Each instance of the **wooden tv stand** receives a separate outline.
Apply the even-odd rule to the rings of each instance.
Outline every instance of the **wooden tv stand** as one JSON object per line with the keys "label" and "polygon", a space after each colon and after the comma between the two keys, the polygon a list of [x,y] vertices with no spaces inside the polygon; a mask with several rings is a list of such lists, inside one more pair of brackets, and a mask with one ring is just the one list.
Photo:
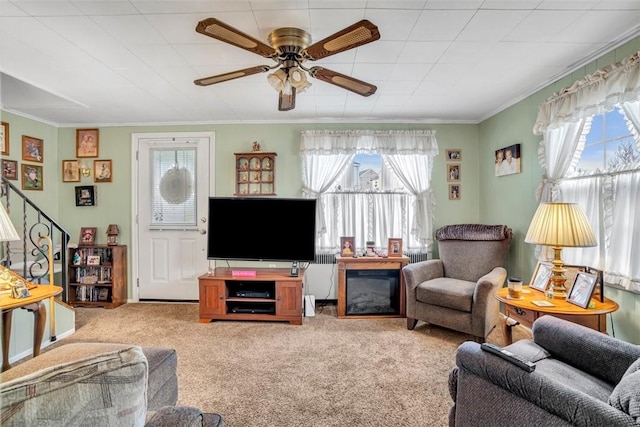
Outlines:
{"label": "wooden tv stand", "polygon": [[[296,277],[290,277],[290,269],[276,268],[259,268],[255,269],[218,267],[214,270],[213,275],[206,274],[199,276],[199,322],[208,323],[212,320],[247,320],[270,321],[287,321],[291,324],[302,325],[302,293],[304,270],[300,269],[300,275]],[[256,271],[256,277],[241,277],[232,275],[233,271],[248,271]]]}

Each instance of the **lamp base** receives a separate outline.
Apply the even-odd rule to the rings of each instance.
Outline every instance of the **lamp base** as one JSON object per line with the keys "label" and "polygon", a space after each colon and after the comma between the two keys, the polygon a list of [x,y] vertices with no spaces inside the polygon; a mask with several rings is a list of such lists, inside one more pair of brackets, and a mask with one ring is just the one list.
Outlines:
{"label": "lamp base", "polygon": [[562,289],[558,290],[554,289],[553,292],[553,298],[556,299],[566,299],[567,297],[566,287],[565,289],[564,286]]}

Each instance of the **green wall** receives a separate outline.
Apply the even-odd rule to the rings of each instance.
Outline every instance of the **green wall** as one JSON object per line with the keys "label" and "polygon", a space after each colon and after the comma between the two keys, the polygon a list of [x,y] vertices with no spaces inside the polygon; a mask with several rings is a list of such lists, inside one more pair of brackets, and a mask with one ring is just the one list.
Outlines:
{"label": "green wall", "polygon": [[[515,236],[506,264],[509,274],[529,279],[536,263],[531,245],[522,242],[537,203],[533,194],[543,174],[536,157],[540,138],[531,133],[540,103],[553,93],[601,67],[618,61],[640,50],[640,37],[477,125],[453,124],[319,124],[315,123],[277,124],[221,124],[173,126],[117,126],[100,128],[100,159],[113,159],[113,182],[97,184],[97,207],[75,207],[74,189],[75,185],[94,185],[93,178],[82,178],[82,183],[61,183],[61,160],[75,158],[75,128],[60,128],[4,112],[1,120],[11,123],[11,158],[21,162],[21,134],[45,139],[44,172],[44,192],[27,191],[29,197],[40,204],[70,232],[72,240],[77,242],[80,226],[98,226],[98,243],[105,243],[107,224],[118,223],[121,229],[121,244],[131,245],[131,134],[148,132],[201,131],[215,132],[215,190],[211,194],[232,196],[234,188],[234,152],[250,151],[253,141],[259,141],[263,150],[276,152],[276,190],[279,196],[288,197],[299,196],[302,185],[299,155],[300,131],[311,129],[429,129],[436,131],[440,154],[435,160],[432,181],[436,203],[435,228],[447,224],[480,222],[494,224],[506,224],[513,228]],[[605,292],[622,306],[613,316],[616,335],[630,342],[640,343],[640,327],[634,319],[640,314],[640,296],[608,287]],[[493,168],[494,150],[516,143],[521,143],[522,174],[495,177]],[[446,179],[446,149],[462,150],[461,175],[461,200],[448,200],[448,183]],[[133,295],[131,276],[129,295]]]}
{"label": "green wall", "polygon": [[[480,123],[478,127],[480,145],[483,147],[479,160],[482,165],[480,169],[481,194],[480,199],[480,221],[487,223],[505,223],[514,229],[514,240],[511,246],[506,264],[509,275],[522,277],[527,281],[532,275],[536,262],[534,254],[534,245],[526,244],[523,240],[537,205],[535,191],[541,180],[543,171],[538,161],[538,149],[541,137],[533,135],[532,131],[537,115],[539,105],[552,95],[587,75],[603,67],[615,63],[640,51],[640,38],[636,38],[509,108]],[[640,295],[612,288],[606,286],[605,295],[618,303],[621,308],[607,320],[614,320],[608,324],[609,332],[627,341],[640,344]],[[516,143],[521,143],[522,174],[494,177],[493,163],[495,150]]]}

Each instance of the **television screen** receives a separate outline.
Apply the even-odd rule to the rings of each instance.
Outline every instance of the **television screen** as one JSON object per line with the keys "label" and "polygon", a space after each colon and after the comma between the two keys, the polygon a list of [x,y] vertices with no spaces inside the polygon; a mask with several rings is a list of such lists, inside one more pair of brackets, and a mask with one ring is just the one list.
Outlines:
{"label": "television screen", "polygon": [[209,206],[207,259],[269,261],[313,261],[315,254],[316,220],[316,200],[300,198],[220,197],[209,197]]}

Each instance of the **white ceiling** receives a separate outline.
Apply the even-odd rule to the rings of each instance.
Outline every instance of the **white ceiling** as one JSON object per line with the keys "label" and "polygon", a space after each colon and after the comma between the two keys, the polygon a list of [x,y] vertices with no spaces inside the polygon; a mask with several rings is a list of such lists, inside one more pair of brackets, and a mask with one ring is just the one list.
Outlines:
{"label": "white ceiling", "polygon": [[[253,1],[91,0],[66,1],[0,0],[0,34],[1,108],[61,126],[103,126],[123,124],[277,122],[387,122],[476,123],[504,109],[640,33],[640,0],[257,0]],[[379,27],[381,40],[312,63],[378,85],[377,93],[366,98],[313,78],[311,90],[298,95],[294,111],[278,112],[278,94],[267,84],[267,72],[206,87],[195,86],[192,80],[257,65],[274,65],[270,60],[200,34],[194,30],[198,21],[212,16],[268,44],[267,35],[275,28],[290,26],[308,31],[315,42],[365,18]]]}

